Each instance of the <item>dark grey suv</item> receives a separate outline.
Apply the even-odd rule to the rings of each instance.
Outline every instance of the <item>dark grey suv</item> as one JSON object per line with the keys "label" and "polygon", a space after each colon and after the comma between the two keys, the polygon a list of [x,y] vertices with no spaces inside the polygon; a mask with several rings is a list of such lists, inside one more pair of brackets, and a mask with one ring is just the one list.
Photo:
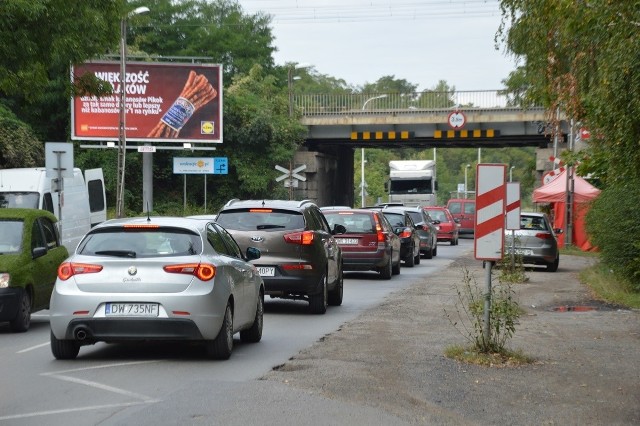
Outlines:
{"label": "dark grey suv", "polygon": [[252,262],[258,269],[264,281],[266,294],[275,297],[308,301],[312,313],[325,314],[328,305],[341,306],[343,295],[343,262],[341,250],[333,235],[345,232],[344,226],[338,225],[332,230],[316,204],[308,200],[298,201],[274,200],[242,200],[232,199],[218,213],[217,222],[228,230],[243,250],[250,246],[260,248],[262,257]]}

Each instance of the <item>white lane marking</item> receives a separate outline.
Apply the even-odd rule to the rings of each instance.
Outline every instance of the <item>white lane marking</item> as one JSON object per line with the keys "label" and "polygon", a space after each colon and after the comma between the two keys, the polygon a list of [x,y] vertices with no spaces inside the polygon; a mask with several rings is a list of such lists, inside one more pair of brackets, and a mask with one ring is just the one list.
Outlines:
{"label": "white lane marking", "polygon": [[45,376],[63,374],[82,371],[89,370],[118,367],[144,364],[161,362],[163,360],[148,360],[146,361],[137,361],[117,363],[97,365],[95,366],[86,367],[64,370],[43,373],[40,375]]}
{"label": "white lane marking", "polygon": [[28,352],[32,350],[38,349],[45,346],[49,346],[50,344],[50,342],[47,342],[37,345],[21,350],[15,353],[19,354]]}
{"label": "white lane marking", "polygon": [[18,414],[6,416],[0,416],[0,421],[9,420],[51,415],[96,410],[108,408],[117,408],[134,406],[158,402],[154,400],[148,400],[150,401],[138,402],[131,402],[116,404],[100,405],[65,409],[44,411],[22,414]]}
{"label": "white lane marking", "polygon": [[65,381],[80,384],[102,390],[111,392],[136,399],[139,399],[143,402],[158,402],[150,397],[145,395],[132,392],[122,389],[103,384],[97,382],[85,380],[68,376],[58,375],[48,375],[51,377]]}

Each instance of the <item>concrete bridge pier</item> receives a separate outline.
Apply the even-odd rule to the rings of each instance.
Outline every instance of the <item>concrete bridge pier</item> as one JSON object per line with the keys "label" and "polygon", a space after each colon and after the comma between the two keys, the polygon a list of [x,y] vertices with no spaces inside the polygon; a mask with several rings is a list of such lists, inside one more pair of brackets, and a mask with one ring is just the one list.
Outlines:
{"label": "concrete bridge pier", "polygon": [[294,157],[294,168],[302,165],[306,165],[304,172],[307,181],[298,182],[298,187],[293,190],[294,200],[310,199],[320,206],[337,205],[352,206],[354,199],[354,150],[349,147],[333,147],[325,152],[309,151],[304,149],[297,151]]}

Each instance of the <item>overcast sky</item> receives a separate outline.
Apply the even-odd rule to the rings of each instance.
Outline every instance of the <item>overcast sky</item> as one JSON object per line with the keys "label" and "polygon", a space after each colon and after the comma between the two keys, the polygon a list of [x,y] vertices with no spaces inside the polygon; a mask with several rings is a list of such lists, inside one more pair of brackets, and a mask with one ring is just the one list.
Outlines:
{"label": "overcast sky", "polygon": [[313,65],[318,73],[342,79],[353,86],[372,83],[384,76],[393,76],[417,85],[419,91],[434,88],[440,79],[459,90],[497,90],[503,87],[501,82],[515,67],[515,60],[504,53],[504,48],[495,49],[494,37],[501,20],[498,0],[238,0],[246,13],[264,12],[273,16],[272,25],[277,51],[274,56],[277,65],[293,62]]}

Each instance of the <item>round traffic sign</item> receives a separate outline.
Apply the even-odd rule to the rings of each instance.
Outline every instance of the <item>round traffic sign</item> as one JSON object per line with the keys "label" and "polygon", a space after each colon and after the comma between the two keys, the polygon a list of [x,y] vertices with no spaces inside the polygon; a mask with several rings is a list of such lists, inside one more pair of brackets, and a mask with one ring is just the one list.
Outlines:
{"label": "round traffic sign", "polygon": [[466,121],[466,116],[460,111],[452,111],[448,116],[448,125],[454,129],[459,129],[463,127],[465,125]]}

